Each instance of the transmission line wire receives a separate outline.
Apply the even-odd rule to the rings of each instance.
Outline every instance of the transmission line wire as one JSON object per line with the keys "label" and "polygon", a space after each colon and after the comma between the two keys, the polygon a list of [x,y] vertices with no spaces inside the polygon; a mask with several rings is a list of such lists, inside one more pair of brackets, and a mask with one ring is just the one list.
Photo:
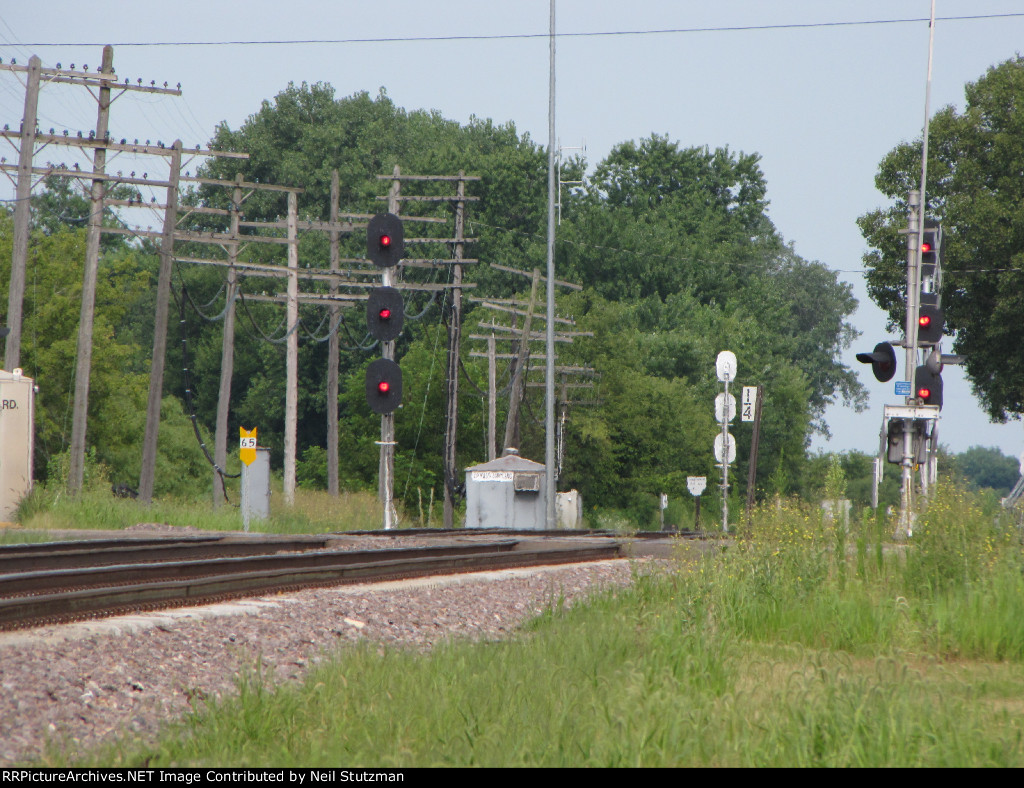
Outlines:
{"label": "transmission line wire", "polygon": [[[189,47],[216,46],[262,46],[327,45],[381,43],[523,40],[550,39],[551,33],[536,33],[475,34],[420,36],[397,36],[337,39],[288,39],[181,41],[156,41],[152,42],[130,41],[112,42],[113,47],[151,47],[166,46]],[[930,17],[901,18],[748,25],[736,25],[678,28],[657,28],[554,33],[555,39],[692,34],[814,29],[920,23],[930,21]],[[936,21],[970,21],[1024,17],[1020,11],[994,14],[961,15],[936,17]],[[26,48],[85,46],[101,46],[108,42],[55,42],[49,41],[20,45]]]}

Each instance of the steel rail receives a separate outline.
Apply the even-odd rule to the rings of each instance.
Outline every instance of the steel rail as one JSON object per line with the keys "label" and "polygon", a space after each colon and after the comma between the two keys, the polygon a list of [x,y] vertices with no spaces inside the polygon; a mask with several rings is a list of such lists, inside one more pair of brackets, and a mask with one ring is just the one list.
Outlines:
{"label": "steel rail", "polygon": [[[519,543],[374,551],[318,553],[168,564],[97,568],[91,578],[96,581],[105,572],[109,583],[114,579],[111,570],[118,570],[124,584],[61,590],[38,576],[57,573],[27,573],[22,576],[28,584],[36,583],[38,590],[27,595],[0,598],[0,629],[13,629],[146,610],[202,604],[234,598],[296,590],[312,587],[477,572],[509,568],[603,560],[621,557],[620,543],[537,549],[514,549]],[[177,566],[182,572],[188,563],[197,574],[188,577],[154,576],[152,571]],[[15,582],[0,578],[6,585],[5,592],[22,593]],[[325,556],[336,560],[324,563]]]}
{"label": "steel rail", "polygon": [[56,568],[0,574],[0,598],[42,593],[60,589],[66,590],[82,588],[124,585],[169,580],[184,580],[228,574],[241,574],[266,571],[302,570],[323,567],[334,567],[385,560],[446,556],[513,550],[517,543],[514,539],[500,542],[453,546],[445,545],[365,551],[320,551],[308,553],[274,553],[229,557],[215,557],[192,560],[77,567],[68,569]]}
{"label": "steel rail", "polygon": [[221,541],[226,537],[222,534],[163,537],[136,537],[92,539],[88,538],[58,541],[13,543],[0,545],[0,557],[22,555],[76,551],[89,548],[96,549],[103,549],[130,546],[142,547],[150,545],[193,543],[209,543]]}
{"label": "steel rail", "polygon": [[79,541],[72,543],[51,543],[54,549],[47,549],[47,544],[32,545],[35,549],[0,549],[0,575],[39,571],[93,567],[118,564],[147,563],[263,555],[281,552],[298,552],[324,549],[330,543],[328,538],[309,538],[268,540],[259,538],[219,538],[182,541],[155,540],[143,544],[122,540]]}
{"label": "steel rail", "polygon": [[382,530],[366,530],[330,532],[332,537],[359,536],[375,536],[399,539],[406,536],[493,536],[498,535],[514,537],[561,537],[569,539],[601,537],[616,539],[665,539],[674,537],[684,539],[721,539],[721,533],[688,530],[670,531],[647,531],[621,532],[609,530],[579,529],[517,529],[495,528],[429,528],[423,527]]}

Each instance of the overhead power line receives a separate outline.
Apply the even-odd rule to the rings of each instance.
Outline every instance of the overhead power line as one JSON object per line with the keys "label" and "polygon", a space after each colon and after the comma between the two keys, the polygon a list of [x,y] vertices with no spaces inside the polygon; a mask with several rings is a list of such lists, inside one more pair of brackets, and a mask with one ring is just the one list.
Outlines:
{"label": "overhead power line", "polygon": [[[112,42],[116,47],[202,46],[336,45],[341,44],[472,41],[549,39],[550,33],[530,33],[485,34],[323,39],[285,39],[197,41],[164,41],[148,42],[130,41]],[[575,38],[711,33],[806,29],[918,23],[931,21],[927,16],[895,19],[855,20],[847,21],[726,26],[555,33],[556,37],[564,39]],[[936,21],[967,21],[1014,18],[1024,17],[1024,12],[1013,13],[966,15],[937,17]],[[49,41],[19,44],[24,48],[87,46],[101,46],[108,42],[69,41],[56,43]]]}

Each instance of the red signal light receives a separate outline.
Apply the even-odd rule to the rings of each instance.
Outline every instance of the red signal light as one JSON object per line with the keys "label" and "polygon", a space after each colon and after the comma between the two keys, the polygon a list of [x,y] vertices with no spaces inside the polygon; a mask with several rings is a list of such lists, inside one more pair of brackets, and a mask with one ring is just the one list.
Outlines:
{"label": "red signal light", "polygon": [[928,328],[931,324],[932,320],[931,316],[926,314],[919,315],[919,326],[923,328]]}
{"label": "red signal light", "polygon": [[386,249],[390,247],[392,242],[390,235],[382,234],[379,238],[379,243],[380,247]]}
{"label": "red signal light", "polygon": [[387,320],[391,318],[392,313],[390,309],[386,308],[382,308],[379,312],[379,318],[382,320]]}
{"label": "red signal light", "polygon": [[919,387],[917,394],[919,399],[926,400],[930,398],[931,394],[931,390],[926,387]]}
{"label": "red signal light", "polygon": [[921,252],[927,253],[932,251],[932,244],[929,242],[923,242],[921,245]]}
{"label": "red signal light", "polygon": [[390,390],[390,385],[388,381],[380,381],[377,385],[378,392],[383,395],[386,395]]}

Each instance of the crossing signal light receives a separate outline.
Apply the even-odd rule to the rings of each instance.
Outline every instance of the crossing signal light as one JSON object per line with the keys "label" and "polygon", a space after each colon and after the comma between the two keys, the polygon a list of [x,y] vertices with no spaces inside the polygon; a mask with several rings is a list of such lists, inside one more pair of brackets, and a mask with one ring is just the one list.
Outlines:
{"label": "crossing signal light", "polygon": [[919,309],[918,324],[918,346],[929,346],[937,344],[942,339],[944,327],[944,311],[936,304],[922,304]]}
{"label": "crossing signal light", "polygon": [[367,303],[367,321],[369,332],[373,338],[383,341],[392,341],[400,335],[404,324],[404,302],[400,291],[392,287],[380,287],[370,291]]}
{"label": "crossing signal light", "polygon": [[896,359],[895,352],[891,344],[887,342],[877,343],[872,353],[859,353],[855,356],[859,362],[871,364],[874,377],[880,382],[887,382],[894,377],[896,370]]}
{"label": "crossing signal light", "polygon": [[914,393],[916,398],[926,405],[935,405],[941,408],[943,403],[943,383],[940,372],[933,369],[927,365],[921,365],[915,370],[914,385]]}
{"label": "crossing signal light", "polygon": [[402,396],[402,373],[398,364],[390,359],[378,359],[370,363],[367,369],[365,386],[367,401],[371,409],[376,413],[382,415],[391,413],[400,405]]}
{"label": "crossing signal light", "polygon": [[404,229],[401,219],[396,215],[389,213],[375,215],[369,222],[367,228],[367,255],[373,264],[381,268],[388,268],[397,265],[404,256]]}
{"label": "crossing signal light", "polygon": [[920,273],[922,281],[929,279],[935,279],[940,263],[942,251],[942,226],[933,220],[926,220],[922,233],[920,261]]}

